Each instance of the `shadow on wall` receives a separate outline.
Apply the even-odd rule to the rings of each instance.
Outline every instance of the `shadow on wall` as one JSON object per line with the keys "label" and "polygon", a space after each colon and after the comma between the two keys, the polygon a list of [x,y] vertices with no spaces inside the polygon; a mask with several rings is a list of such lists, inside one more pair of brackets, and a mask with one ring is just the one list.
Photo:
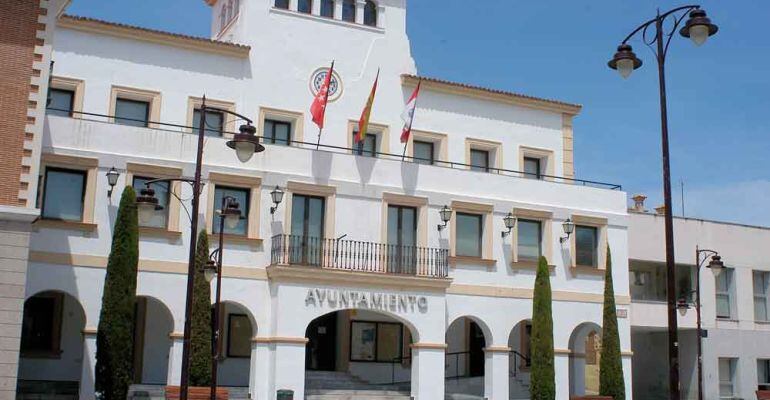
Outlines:
{"label": "shadow on wall", "polygon": [[324,151],[312,151],[312,166],[311,170],[317,184],[324,185],[328,184],[331,173],[331,170],[334,154]]}
{"label": "shadow on wall", "polygon": [[402,185],[405,195],[414,195],[418,180],[419,174],[419,169],[420,165],[416,163],[401,163],[401,171]]}

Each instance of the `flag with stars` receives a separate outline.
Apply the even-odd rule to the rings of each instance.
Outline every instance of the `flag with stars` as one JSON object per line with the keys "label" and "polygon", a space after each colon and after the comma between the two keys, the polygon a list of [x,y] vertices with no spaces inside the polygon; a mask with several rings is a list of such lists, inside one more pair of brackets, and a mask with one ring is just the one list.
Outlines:
{"label": "flag with stars", "polygon": [[329,89],[334,69],[334,61],[333,61],[324,81],[317,94],[315,97],[310,109],[312,117],[312,121],[321,129],[323,129],[326,108],[329,96]]}

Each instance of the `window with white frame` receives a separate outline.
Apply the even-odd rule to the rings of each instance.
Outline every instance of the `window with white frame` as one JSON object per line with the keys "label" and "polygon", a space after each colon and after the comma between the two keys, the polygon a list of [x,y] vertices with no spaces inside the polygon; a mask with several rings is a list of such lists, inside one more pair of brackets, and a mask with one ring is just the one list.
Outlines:
{"label": "window with white frame", "polygon": [[768,286],[770,279],[770,272],[764,271],[753,271],[753,285],[754,307],[754,315],[756,321],[768,321]]}
{"label": "window with white frame", "polygon": [[732,296],[731,296],[733,276],[734,270],[730,268],[724,268],[724,270],[717,276],[715,281],[716,297],[716,314],[717,318],[727,319],[731,318],[732,304]]}
{"label": "window with white frame", "polygon": [[542,179],[541,163],[541,159],[533,157],[524,157],[523,163],[524,167],[525,178],[532,179]]}
{"label": "window with white frame", "polygon": [[758,390],[770,390],[770,359],[757,359],[757,374]]}
{"label": "window with white frame", "polygon": [[719,358],[718,362],[719,384],[719,396],[723,399],[733,399],[736,395],[735,386],[735,382],[737,363],[737,359],[733,358]]}
{"label": "window with white frame", "polygon": [[537,261],[542,254],[542,226],[541,221],[525,219],[519,219],[517,225],[517,253],[519,261]]}
{"label": "window with white frame", "polygon": [[483,215],[457,212],[456,216],[456,256],[482,257],[483,227]]}
{"label": "window with white frame", "polygon": [[425,141],[413,140],[413,156],[415,162],[421,164],[432,165],[435,161],[435,154],[434,143]]}
{"label": "window with white frame", "polygon": [[150,110],[150,102],[146,101],[122,98],[118,97],[115,103],[115,123],[125,125],[143,127],[147,127],[149,124]]}
{"label": "window with white frame", "polygon": [[79,222],[83,220],[84,212],[84,205],[87,177],[87,172],[81,170],[52,167],[46,167],[43,182],[42,210],[41,212],[42,218],[47,219]]}

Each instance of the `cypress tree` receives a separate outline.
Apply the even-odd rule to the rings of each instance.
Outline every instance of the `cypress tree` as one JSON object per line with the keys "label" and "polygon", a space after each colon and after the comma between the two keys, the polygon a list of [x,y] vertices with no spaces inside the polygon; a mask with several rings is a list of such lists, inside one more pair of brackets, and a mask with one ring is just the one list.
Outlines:
{"label": "cypress tree", "polygon": [[211,317],[211,284],[205,280],[203,269],[209,257],[209,245],[207,232],[203,229],[198,236],[195,263],[194,287],[191,335],[190,382],[191,386],[211,386],[211,371],[212,361],[211,352],[212,340]]}
{"label": "cypress tree", "polygon": [[127,186],[122,194],[113,232],[112,244],[106,271],[97,335],[97,341],[95,375],[95,389],[99,398],[106,400],[125,400],[133,377],[133,343],[138,257],[138,220],[136,204],[136,193],[132,187]]}
{"label": "cypress tree", "polygon": [[532,321],[531,346],[531,382],[530,391],[532,400],[555,400],[555,381],[552,306],[552,297],[548,264],[546,258],[541,256],[538,264],[534,290]]}
{"label": "cypress tree", "polygon": [[612,274],[612,269],[611,252],[608,245],[607,250],[605,277],[603,319],[602,344],[600,363],[600,395],[607,396],[612,396],[614,400],[625,400],[625,388],[620,349],[620,342],[618,330],[616,310]]}

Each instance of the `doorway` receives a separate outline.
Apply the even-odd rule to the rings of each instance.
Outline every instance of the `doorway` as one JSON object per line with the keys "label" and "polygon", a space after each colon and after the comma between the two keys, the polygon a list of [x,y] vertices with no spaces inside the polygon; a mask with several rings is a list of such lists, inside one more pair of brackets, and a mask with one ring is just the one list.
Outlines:
{"label": "doorway", "polygon": [[336,371],[337,339],[337,317],[338,313],[331,313],[318,318],[312,321],[307,328],[306,335],[308,339],[306,350],[306,369],[313,371]]}
{"label": "doorway", "polygon": [[468,344],[469,354],[469,376],[473,377],[484,376],[484,369],[485,359],[484,348],[486,347],[484,334],[479,325],[472,321],[470,321],[469,326]]}
{"label": "doorway", "polygon": [[387,229],[389,253],[388,272],[393,273],[412,274],[416,273],[415,267],[416,263],[417,208],[393,205],[388,205],[388,225]]}
{"label": "doorway", "polygon": [[290,252],[291,263],[294,264],[321,266],[324,235],[325,199],[322,197],[318,197],[302,195],[292,195],[291,223]]}

